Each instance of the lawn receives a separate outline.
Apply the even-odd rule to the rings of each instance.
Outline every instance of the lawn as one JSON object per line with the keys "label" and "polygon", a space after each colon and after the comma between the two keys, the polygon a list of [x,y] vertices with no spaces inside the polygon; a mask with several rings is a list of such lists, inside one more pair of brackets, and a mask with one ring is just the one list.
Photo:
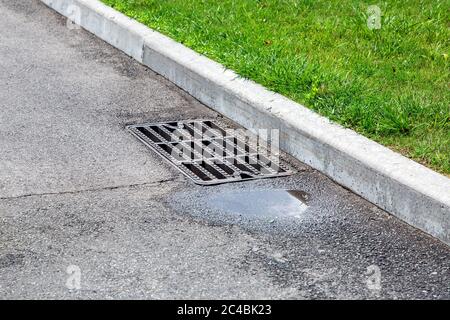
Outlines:
{"label": "lawn", "polygon": [[[377,3],[347,0],[161,0],[102,0],[107,4],[154,29],[219,62],[246,78],[251,79],[308,107],[344,126],[352,129],[446,175],[450,175],[450,73],[449,65],[450,29],[449,2],[437,0],[386,1]],[[368,28],[368,9],[370,4],[377,4],[381,11],[381,28]]]}

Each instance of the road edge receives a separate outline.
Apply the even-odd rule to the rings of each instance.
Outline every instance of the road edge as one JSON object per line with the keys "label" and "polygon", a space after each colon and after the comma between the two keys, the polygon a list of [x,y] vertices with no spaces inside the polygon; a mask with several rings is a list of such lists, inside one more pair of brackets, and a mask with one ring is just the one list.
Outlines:
{"label": "road edge", "polygon": [[247,128],[272,128],[280,130],[280,148],[294,157],[327,175],[333,180],[413,226],[434,236],[450,246],[450,179],[350,130],[336,124],[284,96],[275,93],[251,81],[240,78],[234,72],[163,35],[114,10],[97,0],[39,0],[51,8],[166,78],[206,105]]}

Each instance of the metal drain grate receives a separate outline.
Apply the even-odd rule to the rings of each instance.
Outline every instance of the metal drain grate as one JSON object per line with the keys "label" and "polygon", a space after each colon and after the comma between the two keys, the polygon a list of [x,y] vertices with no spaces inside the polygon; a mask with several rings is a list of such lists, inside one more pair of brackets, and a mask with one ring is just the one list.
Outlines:
{"label": "metal drain grate", "polygon": [[209,185],[238,181],[291,175],[291,171],[279,163],[279,157],[278,150],[274,151],[254,135],[243,130],[223,129],[211,120],[190,120],[186,121],[179,121],[126,126],[128,130],[145,144],[168,160],[187,176],[193,179],[196,184]]}

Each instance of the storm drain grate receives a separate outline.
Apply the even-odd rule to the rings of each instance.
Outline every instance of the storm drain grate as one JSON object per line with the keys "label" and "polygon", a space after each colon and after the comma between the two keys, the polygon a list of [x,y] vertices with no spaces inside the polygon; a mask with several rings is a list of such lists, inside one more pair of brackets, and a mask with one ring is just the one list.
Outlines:
{"label": "storm drain grate", "polygon": [[291,175],[292,171],[280,163],[278,150],[257,135],[251,134],[245,130],[224,129],[211,120],[188,120],[186,121],[179,121],[126,126],[128,130],[146,145],[168,160],[197,184],[210,185],[238,181]]}

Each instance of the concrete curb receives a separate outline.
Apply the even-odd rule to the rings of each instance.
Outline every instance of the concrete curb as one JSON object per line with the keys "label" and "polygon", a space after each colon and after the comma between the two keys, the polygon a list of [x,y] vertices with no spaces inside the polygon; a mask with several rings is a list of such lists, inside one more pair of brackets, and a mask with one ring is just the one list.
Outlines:
{"label": "concrete curb", "polygon": [[223,66],[148,28],[96,0],[40,0],[47,5],[99,37],[165,77],[189,93],[203,103],[247,128],[278,128],[280,132],[280,144],[282,149],[308,165],[322,172],[337,182],[401,219],[450,245],[450,179],[396,153],[352,131],[335,124],[304,107],[251,81],[240,78],[232,71],[226,70]]}

